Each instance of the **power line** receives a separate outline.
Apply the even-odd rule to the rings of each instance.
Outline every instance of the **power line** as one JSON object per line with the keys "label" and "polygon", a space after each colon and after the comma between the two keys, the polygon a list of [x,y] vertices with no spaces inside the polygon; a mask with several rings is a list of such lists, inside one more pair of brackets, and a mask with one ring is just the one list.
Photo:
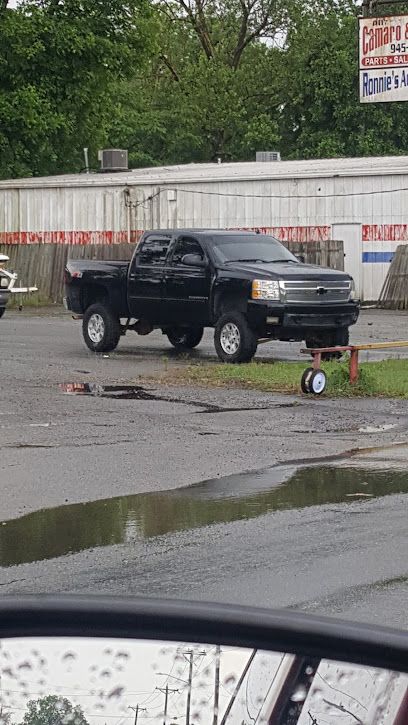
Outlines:
{"label": "power line", "polygon": [[141,705],[145,705],[148,702],[150,702],[149,706],[151,705],[151,701],[152,702],[159,697],[159,694],[155,691],[157,690],[153,690],[147,698],[140,703]]}
{"label": "power line", "polygon": [[[351,192],[343,194],[339,193],[323,194],[307,194],[303,195],[295,193],[280,195],[282,194],[249,194],[226,192],[216,192],[190,189],[171,189],[167,188],[161,191],[167,190],[201,195],[212,196],[236,198],[272,199],[292,199],[329,198],[346,198],[356,196],[371,196],[381,194],[398,193],[396,192],[408,191],[408,187],[397,188],[393,189],[373,191]],[[342,177],[335,177],[341,179]]]}
{"label": "power line", "polygon": [[[295,192],[288,194],[252,194],[236,192],[225,192],[207,191],[195,189],[171,188],[167,186],[142,200],[134,202],[128,201],[126,205],[135,208],[141,207],[164,192],[169,191],[206,196],[233,198],[269,200],[280,199],[296,200],[301,199],[325,199],[332,198],[334,199],[367,196],[376,196],[382,194],[390,194],[408,191],[408,187],[404,187],[371,191],[352,192],[342,193],[330,193],[298,194]],[[342,179],[347,177],[328,177],[331,179]],[[237,178],[230,181],[236,182]]]}
{"label": "power line", "polygon": [[[76,695],[79,697],[92,697],[95,696],[89,693],[89,688],[84,688],[72,689],[68,686],[56,685],[51,686],[55,691],[56,695],[63,697],[75,696]],[[12,690],[3,684],[3,692],[8,693],[16,694],[33,695],[43,696],[44,692],[33,692],[21,689],[22,690]],[[127,691],[127,694],[134,696],[147,694],[151,694],[151,691],[147,690],[145,691]],[[71,691],[66,693],[60,692],[58,691],[63,688],[65,687],[71,689]],[[81,694],[81,691],[88,693],[88,694]],[[34,684],[39,684],[37,683],[31,683]]]}

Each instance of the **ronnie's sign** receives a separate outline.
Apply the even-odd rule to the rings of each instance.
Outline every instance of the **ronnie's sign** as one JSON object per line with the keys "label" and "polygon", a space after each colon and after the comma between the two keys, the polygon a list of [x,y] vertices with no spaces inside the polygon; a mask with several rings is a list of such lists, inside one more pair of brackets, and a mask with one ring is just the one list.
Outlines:
{"label": "ronnie's sign", "polygon": [[360,99],[361,103],[404,101],[408,100],[408,15],[370,18],[359,18],[359,63]]}

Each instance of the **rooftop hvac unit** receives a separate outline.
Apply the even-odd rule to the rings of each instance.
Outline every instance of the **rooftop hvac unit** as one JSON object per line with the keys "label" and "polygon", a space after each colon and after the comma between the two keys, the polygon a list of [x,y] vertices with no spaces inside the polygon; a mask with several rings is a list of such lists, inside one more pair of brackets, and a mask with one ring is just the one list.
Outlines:
{"label": "rooftop hvac unit", "polygon": [[281,157],[280,152],[276,151],[258,151],[260,152],[256,152],[256,162],[266,162],[281,161]]}
{"label": "rooftop hvac unit", "polygon": [[101,172],[116,171],[123,171],[128,170],[128,151],[120,149],[105,149],[98,152],[98,159],[101,163]]}

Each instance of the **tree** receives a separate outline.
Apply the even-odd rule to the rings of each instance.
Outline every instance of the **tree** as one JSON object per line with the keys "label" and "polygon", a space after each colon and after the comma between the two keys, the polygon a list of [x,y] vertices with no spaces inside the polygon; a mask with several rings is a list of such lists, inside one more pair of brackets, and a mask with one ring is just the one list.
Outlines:
{"label": "tree", "polygon": [[235,70],[239,66],[245,50],[255,41],[264,38],[274,38],[281,28],[287,15],[288,3],[281,0],[223,0],[222,4],[212,0],[165,0],[158,5],[159,10],[163,13],[171,24],[182,25],[191,29],[197,37],[206,58],[211,61],[222,56],[225,63]]}
{"label": "tree", "polygon": [[358,25],[356,8],[345,0],[334,7],[329,0],[320,0],[301,7],[289,28],[286,47],[280,54],[277,78],[280,86],[278,94],[281,98],[280,125],[283,154],[289,158],[303,158],[378,155],[408,153],[408,123],[406,104],[400,103],[361,105],[358,96]]}
{"label": "tree", "polygon": [[52,695],[37,700],[33,700],[28,703],[27,710],[21,725],[89,725],[88,721],[86,720],[82,710],[79,706],[74,707],[68,699]]}
{"label": "tree", "polygon": [[112,113],[111,100],[112,86],[129,76],[137,65],[143,62],[153,41],[154,25],[152,10],[148,0],[134,0],[124,3],[119,0],[90,0],[84,3],[79,0],[25,0],[15,8],[0,7],[0,176],[44,174],[66,171],[79,171],[83,165],[82,149],[86,145],[93,153],[105,142],[107,121]]}
{"label": "tree", "polygon": [[[240,28],[243,24],[242,14],[234,0],[228,0],[221,5],[198,5],[192,1],[188,13],[178,2],[157,5],[157,11],[161,18],[161,30],[156,54],[149,66],[149,72],[117,87],[115,112],[109,134],[112,143],[125,145],[130,151],[131,163],[137,165],[197,162],[201,161],[254,158],[256,149],[275,147],[278,142],[277,103],[272,82],[275,49],[261,42],[262,34],[278,25],[278,3],[268,3],[269,10],[274,7],[275,11],[263,25],[261,21],[256,25],[251,13],[246,20],[246,35],[237,60]],[[250,5],[260,11],[262,4],[257,0]]]}
{"label": "tree", "polygon": [[11,717],[11,713],[3,710],[3,707],[0,706],[0,725],[10,725],[12,724]]}

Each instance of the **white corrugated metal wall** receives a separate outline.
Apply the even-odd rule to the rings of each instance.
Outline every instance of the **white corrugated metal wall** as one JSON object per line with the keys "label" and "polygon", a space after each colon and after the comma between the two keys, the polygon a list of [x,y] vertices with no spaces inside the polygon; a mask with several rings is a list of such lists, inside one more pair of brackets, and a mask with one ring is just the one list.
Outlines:
{"label": "white corrugated metal wall", "polygon": [[270,229],[283,239],[312,240],[344,236],[346,257],[345,268],[357,278],[364,300],[377,299],[396,245],[408,242],[408,157],[393,159],[339,159],[330,161],[280,162],[273,164],[238,164],[190,166],[136,171],[112,176],[86,175],[0,182],[0,243],[54,242],[59,243],[111,243],[137,240],[141,230],[157,227],[217,227]]}
{"label": "white corrugated metal wall", "polygon": [[[291,182],[274,180],[210,184],[173,184],[170,191],[162,188],[159,213],[149,213],[149,205],[136,209],[135,227],[141,229],[152,227],[251,227],[282,228],[281,233],[275,228],[275,233],[283,238],[292,234],[296,239],[298,229],[313,228],[315,236],[323,238],[326,233],[332,238],[341,238],[345,243],[345,268],[359,281],[362,297],[366,300],[377,300],[397,245],[408,241],[408,189],[402,189],[401,176],[373,177],[338,179],[308,179]],[[140,198],[140,191],[133,190],[130,195],[135,199]],[[158,192],[152,189],[142,189],[145,195]],[[350,228],[343,234],[346,225]]]}

